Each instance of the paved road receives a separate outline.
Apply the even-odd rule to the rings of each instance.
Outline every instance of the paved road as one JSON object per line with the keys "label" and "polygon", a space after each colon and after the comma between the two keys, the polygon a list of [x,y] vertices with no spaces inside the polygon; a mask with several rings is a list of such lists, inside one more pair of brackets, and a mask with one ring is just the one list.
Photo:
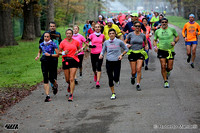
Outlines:
{"label": "paved road", "polygon": [[[52,95],[52,101],[49,103],[44,103],[43,86],[39,85],[37,90],[33,91],[31,95],[22,100],[21,102],[10,108],[6,115],[0,117],[0,132],[10,132],[2,127],[7,123],[19,123],[19,130],[16,132],[43,133],[49,132],[64,133],[134,133],[138,132],[147,133],[151,132],[156,133],[164,132],[169,133],[196,133],[200,132],[200,78],[200,67],[198,62],[200,58],[199,48],[197,49],[197,53],[198,58],[196,59],[195,68],[193,69],[186,63],[185,48],[182,36],[176,47],[176,53],[174,68],[169,80],[170,88],[163,88],[163,80],[161,76],[159,60],[156,58],[156,54],[152,51],[150,53],[150,62],[148,71],[142,70],[143,76],[141,83],[142,90],[141,92],[137,92],[134,86],[130,84],[130,68],[127,56],[125,56],[122,62],[121,79],[121,85],[116,89],[117,99],[110,101],[111,92],[108,86],[107,76],[105,72],[105,61],[102,68],[101,87],[100,89],[96,89],[93,80],[93,75],[91,71],[91,64],[89,59],[84,60],[84,69],[83,78],[79,80],[79,85],[76,86],[74,96],[74,102],[68,102],[65,95],[67,86],[65,82],[63,72],[58,76],[59,90],[58,94],[55,96]],[[182,129],[184,128],[195,128],[193,129]],[[180,29],[177,29],[180,36]]]}

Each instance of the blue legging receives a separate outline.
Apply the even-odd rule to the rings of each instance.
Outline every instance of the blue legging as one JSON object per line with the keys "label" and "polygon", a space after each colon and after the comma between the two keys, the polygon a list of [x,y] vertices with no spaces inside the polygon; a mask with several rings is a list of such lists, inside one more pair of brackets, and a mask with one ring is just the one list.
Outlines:
{"label": "blue legging", "polygon": [[147,50],[145,50],[148,55],[148,57],[145,61],[146,66],[148,66],[149,58],[149,49]]}

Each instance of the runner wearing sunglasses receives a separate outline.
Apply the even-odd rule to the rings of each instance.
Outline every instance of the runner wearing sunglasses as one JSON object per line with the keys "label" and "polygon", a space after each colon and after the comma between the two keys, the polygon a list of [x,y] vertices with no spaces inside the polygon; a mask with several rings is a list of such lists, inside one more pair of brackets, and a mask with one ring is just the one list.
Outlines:
{"label": "runner wearing sunglasses", "polygon": [[132,73],[131,71],[132,76],[131,78],[131,82],[134,86],[135,82],[135,75],[137,71],[137,83],[136,87],[137,91],[141,91],[140,84],[141,76],[141,72],[143,61],[143,60],[148,58],[148,56],[146,52],[144,51],[143,46],[143,41],[145,45],[145,50],[148,50],[148,46],[145,34],[141,33],[141,23],[139,21],[135,21],[134,24],[135,31],[129,33],[126,39],[125,40],[125,45],[130,39],[130,44],[127,44],[127,46],[129,49],[128,53],[127,53],[131,68]]}
{"label": "runner wearing sunglasses", "polygon": [[[169,88],[168,78],[170,74],[170,72],[173,68],[174,56],[175,56],[174,47],[177,42],[178,42],[179,38],[178,34],[174,28],[168,27],[168,19],[164,18],[161,21],[161,28],[157,30],[156,31],[154,37],[154,49],[156,53],[157,51],[157,56],[160,60],[161,68],[161,73],[163,77],[164,81],[164,88]],[[159,38],[159,49],[157,46],[157,41]],[[175,36],[175,40],[174,38]]]}

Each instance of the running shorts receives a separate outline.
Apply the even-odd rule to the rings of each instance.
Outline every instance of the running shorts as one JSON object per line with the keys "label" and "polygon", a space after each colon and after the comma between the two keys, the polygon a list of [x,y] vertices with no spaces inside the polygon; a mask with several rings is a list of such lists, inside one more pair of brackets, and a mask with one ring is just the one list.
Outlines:
{"label": "running shorts", "polygon": [[[165,58],[169,56],[169,55],[168,51],[166,51],[158,49],[157,58]],[[170,58],[168,59],[174,59],[175,53],[176,52],[172,52],[172,56],[174,57]]]}
{"label": "running shorts", "polygon": [[190,42],[185,42],[185,46],[186,45],[198,44],[198,41],[188,41]]}
{"label": "running shorts", "polygon": [[143,55],[140,53],[135,53],[131,52],[131,53],[128,57],[129,62],[133,62],[138,60],[141,59],[139,60],[144,60],[145,59]]}
{"label": "running shorts", "polygon": [[66,60],[62,62],[62,67],[64,70],[67,69],[74,68],[78,68],[79,64],[79,62],[78,62],[74,59],[73,58],[65,57],[64,59]]}

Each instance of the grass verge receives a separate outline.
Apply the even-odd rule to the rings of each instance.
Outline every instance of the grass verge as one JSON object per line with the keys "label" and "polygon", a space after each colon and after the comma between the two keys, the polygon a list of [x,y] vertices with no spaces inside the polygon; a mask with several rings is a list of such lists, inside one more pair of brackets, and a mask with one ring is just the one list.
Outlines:
{"label": "grass verge", "polygon": [[[19,38],[21,37],[17,37],[16,39],[19,45],[15,46],[9,46],[0,48],[0,91],[3,91],[5,87],[6,88],[31,88],[29,87],[35,85],[43,80],[43,78],[41,70],[41,64],[39,60],[35,62],[35,57],[37,56],[39,43],[38,43],[40,38],[38,38],[33,41],[24,41]],[[62,40],[63,39],[65,38],[65,30],[68,29],[63,27],[59,27],[58,26],[57,31],[61,33]],[[57,67],[61,67],[61,55],[59,58],[59,66]],[[80,33],[82,33],[83,25],[80,25]]]}
{"label": "grass verge", "polygon": [[[169,21],[169,23],[173,24],[173,25],[177,26],[182,29],[184,27],[185,23],[186,23],[190,20],[188,19],[186,19],[182,17],[174,16],[167,16],[167,17]],[[200,20],[195,21],[200,24]]]}

